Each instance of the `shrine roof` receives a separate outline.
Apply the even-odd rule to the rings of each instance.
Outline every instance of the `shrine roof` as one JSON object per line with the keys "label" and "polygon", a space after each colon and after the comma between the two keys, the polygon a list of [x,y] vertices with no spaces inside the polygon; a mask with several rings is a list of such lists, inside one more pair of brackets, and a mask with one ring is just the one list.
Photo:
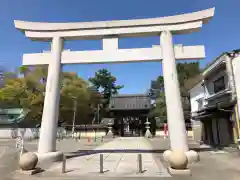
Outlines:
{"label": "shrine roof", "polygon": [[151,105],[151,101],[150,97],[146,94],[128,94],[124,95],[119,95],[113,96],[110,100],[109,109],[112,110],[146,110],[150,109]]}

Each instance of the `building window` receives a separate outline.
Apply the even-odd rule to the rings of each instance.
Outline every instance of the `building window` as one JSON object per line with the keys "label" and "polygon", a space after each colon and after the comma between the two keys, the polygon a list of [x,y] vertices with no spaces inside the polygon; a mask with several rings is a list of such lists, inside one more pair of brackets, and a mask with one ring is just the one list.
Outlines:
{"label": "building window", "polygon": [[213,81],[214,89],[214,93],[217,93],[221,91],[225,90],[224,76],[221,77],[217,79],[218,80]]}

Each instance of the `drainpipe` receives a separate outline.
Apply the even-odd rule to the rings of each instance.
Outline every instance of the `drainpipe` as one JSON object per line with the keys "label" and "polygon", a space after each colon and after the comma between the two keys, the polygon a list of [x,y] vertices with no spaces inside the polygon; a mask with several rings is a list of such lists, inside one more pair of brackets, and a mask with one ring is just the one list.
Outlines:
{"label": "drainpipe", "polygon": [[235,58],[228,55],[226,55],[226,69],[228,77],[228,89],[230,89],[232,93],[231,94],[231,100],[236,100],[236,90],[234,78],[233,66],[232,65],[232,59]]}
{"label": "drainpipe", "polygon": [[[236,88],[234,76],[232,61],[236,56],[236,54],[234,53],[228,53],[226,56],[226,69],[228,77],[228,87],[231,91],[231,99],[232,101],[237,100]],[[234,124],[233,130],[234,136],[234,142],[239,145],[240,132],[239,119],[239,111],[237,103],[234,106],[234,113],[232,113],[232,115],[231,119],[235,119]]]}
{"label": "drainpipe", "polygon": [[[204,90],[204,102],[206,98],[209,94],[207,87],[206,87],[206,82],[205,82],[205,79],[202,80],[202,84],[201,85],[203,87],[203,90]],[[205,102],[204,103],[205,103]]]}

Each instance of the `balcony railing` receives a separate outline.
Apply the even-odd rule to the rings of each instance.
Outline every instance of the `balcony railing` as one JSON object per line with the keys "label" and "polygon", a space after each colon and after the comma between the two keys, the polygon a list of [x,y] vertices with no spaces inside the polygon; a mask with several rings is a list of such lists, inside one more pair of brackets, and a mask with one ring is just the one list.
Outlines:
{"label": "balcony railing", "polygon": [[213,93],[213,94],[206,95],[204,99],[205,99],[205,101],[211,100],[215,98],[222,97],[222,96],[227,94],[231,94],[233,92],[228,88],[224,90],[217,93]]}

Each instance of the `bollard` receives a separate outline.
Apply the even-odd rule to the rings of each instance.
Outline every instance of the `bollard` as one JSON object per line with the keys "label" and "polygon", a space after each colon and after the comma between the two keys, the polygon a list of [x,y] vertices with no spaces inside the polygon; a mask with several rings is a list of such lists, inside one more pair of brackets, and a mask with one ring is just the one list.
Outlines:
{"label": "bollard", "polygon": [[237,138],[238,145],[238,149],[240,149],[240,137],[238,140]]}
{"label": "bollard", "polygon": [[97,138],[96,137],[96,132],[95,130],[95,135],[94,140],[96,143]]}
{"label": "bollard", "polygon": [[24,146],[22,144],[20,151],[20,156],[22,156],[24,152]]}
{"label": "bollard", "polygon": [[66,157],[67,156],[63,155],[62,160],[62,173],[65,173],[66,171]]}
{"label": "bollard", "polygon": [[103,154],[100,154],[100,173],[103,173]]}
{"label": "bollard", "polygon": [[142,154],[138,154],[138,173],[142,173],[143,172],[142,167]]}
{"label": "bollard", "polygon": [[101,138],[101,142],[103,142],[103,135]]}
{"label": "bollard", "polygon": [[20,149],[21,147],[20,152],[20,156],[22,156],[24,152],[24,141],[22,137],[21,144]]}

